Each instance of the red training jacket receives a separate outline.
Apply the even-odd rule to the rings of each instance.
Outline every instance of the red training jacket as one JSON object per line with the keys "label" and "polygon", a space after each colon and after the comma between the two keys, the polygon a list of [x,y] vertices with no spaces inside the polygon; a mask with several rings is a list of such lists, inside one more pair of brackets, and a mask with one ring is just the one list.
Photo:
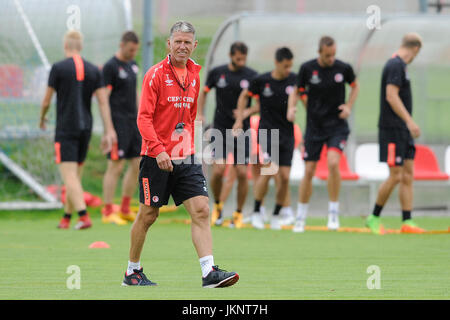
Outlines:
{"label": "red training jacket", "polygon": [[[141,156],[148,156],[154,158],[162,152],[167,152],[172,160],[177,159],[184,158],[195,153],[194,142],[194,123],[197,111],[197,101],[200,90],[200,84],[199,73],[201,66],[197,64],[190,58],[187,63],[186,90],[183,89],[178,82],[175,71],[170,62],[170,54],[164,60],[153,66],[148,70],[144,78],[140,103],[137,119],[137,124],[142,137],[142,141]],[[175,127],[180,121],[185,123],[184,129],[181,134],[175,131]]]}

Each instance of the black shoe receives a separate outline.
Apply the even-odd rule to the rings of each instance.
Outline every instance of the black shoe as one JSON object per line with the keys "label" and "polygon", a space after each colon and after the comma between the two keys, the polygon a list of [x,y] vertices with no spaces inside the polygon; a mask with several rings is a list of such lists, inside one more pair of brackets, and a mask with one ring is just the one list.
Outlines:
{"label": "black shoe", "polygon": [[143,268],[142,267],[138,270],[139,269],[133,269],[134,273],[133,274],[127,275],[127,273],[125,273],[124,279],[122,283],[122,286],[156,286],[157,284],[149,280],[143,272]]}
{"label": "black shoe", "polygon": [[213,270],[204,278],[202,278],[202,282],[203,288],[215,288],[232,286],[234,284],[239,280],[239,275],[235,272],[228,272],[224,270],[219,269],[217,265],[212,267]]}

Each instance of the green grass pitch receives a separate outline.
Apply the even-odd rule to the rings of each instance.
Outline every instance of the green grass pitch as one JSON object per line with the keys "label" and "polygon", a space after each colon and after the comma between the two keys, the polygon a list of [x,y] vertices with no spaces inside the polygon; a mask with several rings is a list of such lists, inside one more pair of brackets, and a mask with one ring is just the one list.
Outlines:
{"label": "green grass pitch", "polygon": [[[0,246],[1,256],[0,271],[4,276],[0,280],[0,299],[229,299],[449,299],[450,277],[449,234],[433,235],[402,235],[396,234],[381,236],[366,234],[307,231],[303,234],[295,234],[287,230],[282,231],[245,229],[236,230],[213,227],[214,255],[216,264],[225,269],[237,271],[241,280],[233,287],[215,290],[202,289],[199,263],[191,241],[189,225],[163,222],[171,218],[188,218],[186,211],[181,207],[177,212],[163,213],[148,234],[141,261],[145,271],[150,279],[158,283],[158,287],[133,288],[120,286],[128,258],[130,223],[126,226],[105,225],[101,223],[99,209],[91,210],[94,226],[88,230],[60,230],[56,228],[60,215],[60,211],[42,212],[0,212]],[[81,289],[67,289],[66,282],[69,275],[66,271],[69,265],[78,265],[81,270]],[[366,282],[369,276],[366,269],[371,265],[378,265],[381,271],[381,289],[368,290]],[[416,218],[418,224],[429,229],[446,229],[450,222],[450,218]],[[341,225],[359,227],[363,225],[364,219],[357,218],[341,218]],[[107,241],[111,249],[88,249],[93,241]],[[388,228],[398,228],[400,224],[399,218],[385,217],[384,222]],[[325,219],[312,218],[307,221],[311,225],[325,225]]]}

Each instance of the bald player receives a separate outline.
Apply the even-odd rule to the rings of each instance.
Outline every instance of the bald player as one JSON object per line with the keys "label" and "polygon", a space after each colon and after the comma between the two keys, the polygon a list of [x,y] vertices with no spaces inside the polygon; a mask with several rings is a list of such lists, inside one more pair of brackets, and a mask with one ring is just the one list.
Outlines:
{"label": "bald player", "polygon": [[382,72],[380,104],[379,126],[379,139],[380,161],[388,163],[389,169],[389,177],[380,186],[372,214],[367,219],[366,224],[374,234],[384,234],[384,229],[380,221],[380,213],[396,185],[399,185],[399,197],[402,210],[402,223],[401,232],[406,233],[420,233],[425,232],[411,218],[411,214],[413,202],[413,173],[415,153],[414,139],[420,136],[421,130],[412,117],[412,96],[410,79],[407,68],[418,54],[422,46],[422,39],[417,33],[408,33],[403,38],[401,46],[393,56],[387,61]]}

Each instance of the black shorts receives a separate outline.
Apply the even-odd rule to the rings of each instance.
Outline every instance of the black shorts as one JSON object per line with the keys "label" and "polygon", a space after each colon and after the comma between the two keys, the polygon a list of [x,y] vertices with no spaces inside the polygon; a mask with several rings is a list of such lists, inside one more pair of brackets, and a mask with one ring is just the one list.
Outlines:
{"label": "black shorts", "polygon": [[55,149],[55,162],[58,164],[62,162],[76,162],[81,164],[85,161],[87,154],[90,140],[91,136],[91,131],[89,130],[87,131],[83,131],[78,134],[55,134],[55,141],[54,145]]}
{"label": "black shorts", "polygon": [[306,161],[317,161],[320,159],[320,155],[322,151],[323,145],[326,143],[328,150],[333,149],[338,152],[342,153],[345,147],[348,137],[348,133],[338,133],[338,134],[330,136],[320,140],[318,139],[308,139],[308,137],[305,137],[303,159]]}
{"label": "black shorts", "polygon": [[189,156],[190,163],[179,163],[179,161],[172,161],[173,165],[173,171],[169,172],[159,169],[155,158],[143,156],[140,163],[139,184],[140,202],[148,206],[159,207],[169,204],[168,203],[171,194],[176,205],[180,205],[184,201],[196,196],[208,196],[207,186],[205,178],[202,171],[202,166],[194,162],[194,156]]}
{"label": "black shorts", "polygon": [[395,166],[402,166],[405,159],[413,160],[415,156],[415,150],[416,152],[414,141],[408,130],[392,128],[379,128],[379,138],[380,162],[386,162],[390,167]]}
{"label": "black shorts", "polygon": [[[268,163],[272,161],[280,166],[291,166],[295,144],[294,136],[291,137],[289,136],[280,135],[279,139],[278,144],[274,142],[272,147],[272,141],[271,137],[270,130],[267,130],[267,144],[263,143],[265,141],[260,140],[260,136],[258,133],[258,144],[261,149],[263,159],[258,159],[259,163]],[[278,152],[278,156],[272,154],[272,149]],[[258,151],[258,158],[260,154]]]}
{"label": "black shorts", "polygon": [[211,137],[211,144],[215,141],[216,137],[214,135],[220,132],[222,141],[222,143],[218,150],[216,147],[212,151],[212,156],[215,160],[222,159],[228,159],[228,155],[231,154],[233,155],[233,164],[242,164],[247,165],[250,161],[250,157],[251,135],[250,131],[245,131],[246,128],[243,129],[244,133],[237,137],[232,136],[232,132],[231,129],[217,127],[213,129],[220,131],[214,133]]}
{"label": "black shorts", "polygon": [[140,157],[141,146],[142,140],[140,133],[135,122],[127,124],[120,124],[115,121],[114,126],[116,131],[118,142],[116,145],[114,145],[110,153],[108,153],[107,158],[112,160],[127,159],[135,158]]}

